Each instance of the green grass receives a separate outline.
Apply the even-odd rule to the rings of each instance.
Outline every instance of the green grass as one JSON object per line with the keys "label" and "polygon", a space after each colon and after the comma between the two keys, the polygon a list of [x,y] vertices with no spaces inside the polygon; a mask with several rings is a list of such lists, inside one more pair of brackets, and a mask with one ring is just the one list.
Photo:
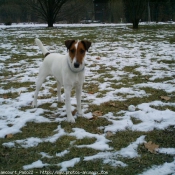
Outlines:
{"label": "green grass", "polygon": [[[141,173],[145,170],[155,165],[161,165],[166,162],[172,162],[174,157],[166,154],[152,154],[145,148],[143,144],[140,144],[137,151],[140,157],[132,158],[115,157],[114,160],[118,160],[127,164],[127,167],[113,167],[110,163],[105,164],[102,159],[95,159],[91,161],[84,161],[85,156],[92,156],[102,151],[86,147],[80,148],[79,145],[90,145],[97,141],[95,137],[78,139],[70,135],[73,131],[73,128],[80,128],[92,134],[105,135],[104,128],[113,123],[103,116],[111,112],[114,116],[116,121],[121,119],[122,115],[128,108],[128,106],[132,104],[136,106],[143,103],[148,103],[154,101],[161,101],[160,96],[171,96],[172,98],[168,101],[163,101],[168,105],[160,106],[149,106],[152,108],[162,111],[168,109],[175,112],[175,107],[169,103],[175,103],[175,92],[168,93],[163,90],[152,87],[143,87],[139,89],[146,92],[147,96],[140,97],[126,98],[130,94],[119,93],[115,96],[120,96],[125,99],[124,101],[110,100],[99,105],[93,105],[90,101],[82,99],[83,103],[87,106],[85,113],[97,111],[101,111],[104,115],[93,120],[82,117],[78,117],[75,123],[72,124],[65,121],[59,122],[52,121],[51,118],[65,117],[67,116],[59,116],[58,109],[63,108],[64,104],[53,101],[58,104],[56,108],[49,107],[52,105],[52,101],[40,104],[37,108],[41,108],[45,111],[41,115],[51,120],[51,122],[35,123],[37,122],[27,122],[25,126],[21,128],[20,132],[14,134],[12,138],[0,138],[0,170],[8,171],[21,170],[24,165],[30,164],[38,160],[43,160],[41,162],[51,164],[41,169],[43,170],[60,170],[59,163],[78,157],[80,158],[80,162],[73,167],[68,168],[69,171],[96,171],[100,172],[102,170],[107,171],[110,175],[115,174],[124,175],[128,174],[133,175]],[[25,37],[18,38],[16,42],[15,36],[7,36],[7,41],[12,41],[13,47],[17,41],[16,49],[20,51],[20,55],[5,48],[0,50],[3,54],[7,53],[11,53],[11,59],[4,60],[0,61],[6,66],[0,70],[1,84],[1,89],[7,90],[7,93],[0,93],[0,98],[5,99],[2,104],[7,103],[5,100],[17,100],[20,93],[11,91],[12,87],[17,89],[23,87],[27,89],[25,92],[34,92],[35,82],[20,82],[20,80],[11,81],[12,77],[20,76],[20,74],[26,71],[28,66],[35,61],[42,60],[42,54],[26,56],[26,52],[38,53],[36,49],[23,48],[23,46],[34,46],[34,36],[32,33],[37,33],[45,45],[52,46],[54,44],[60,46],[63,52],[64,40],[74,38],[82,39],[87,38],[96,43],[107,42],[108,47],[114,42],[122,42],[121,46],[128,48],[126,42],[133,44],[135,41],[148,43],[151,41],[157,42],[167,41],[174,44],[174,35],[170,38],[156,38],[157,33],[165,32],[174,32],[174,26],[166,25],[158,25],[154,26],[140,26],[140,30],[129,30],[117,29],[114,27],[108,27],[106,31],[104,27],[100,28],[92,27],[85,27],[77,29],[83,34],[79,36],[75,28],[61,28],[45,29],[41,28],[37,29],[23,29],[25,33]],[[99,99],[106,96],[108,90],[99,90],[100,83],[106,83],[105,78],[110,83],[110,87],[117,89],[124,87],[132,87],[136,84],[151,82],[162,82],[174,80],[174,77],[167,77],[150,81],[151,75],[146,76],[135,69],[141,66],[136,64],[131,66],[127,62],[130,56],[126,55],[126,64],[120,71],[125,72],[121,80],[115,80],[113,76],[118,76],[117,67],[111,65],[111,70],[106,69],[106,65],[100,64],[100,61],[92,64],[92,67],[100,66],[101,68],[90,72],[100,76],[97,78],[92,76],[90,81],[84,82],[83,92],[85,96],[96,94]],[[133,131],[128,127],[123,131],[119,131],[107,137],[109,146],[114,149],[110,152],[114,153],[127,146],[141,136],[146,135],[145,140],[154,142],[163,148],[175,148],[174,136],[175,132],[173,125],[163,130],[155,130],[147,132]],[[33,137],[44,139],[50,137],[57,133],[56,129],[59,125],[64,130],[66,134],[60,137],[54,142],[44,141],[36,146],[28,148],[24,148],[15,141]],[[51,85],[48,84],[41,88],[40,92],[48,88],[49,94],[39,94],[38,100],[55,98],[57,96],[56,83]],[[150,61],[171,65],[175,64],[174,60],[156,60],[157,57]],[[17,63],[22,60],[26,60],[25,70],[21,69],[21,65],[17,65],[13,67],[11,63]],[[10,148],[2,146],[2,143],[15,142],[15,147]],[[18,109],[21,111],[26,111],[33,108],[29,104]],[[69,153],[60,158],[56,154],[68,149]],[[142,122],[135,117],[131,117],[132,123],[136,125]],[[144,59],[146,54],[146,49],[140,45],[142,53],[141,57]],[[53,158],[42,157],[41,152],[47,153]],[[109,53],[99,53],[101,57],[107,57]],[[118,48],[111,46],[109,50],[112,51]],[[9,127],[13,127],[13,122],[8,122]],[[52,78],[49,78],[48,82],[56,81]],[[11,72],[13,68],[19,69],[15,72]],[[39,172],[40,169],[34,169],[34,172]],[[116,75],[110,73],[110,71],[115,71]],[[94,55],[89,49],[89,55]],[[132,78],[129,77],[130,73],[134,75]],[[73,37],[71,31],[75,32]],[[72,91],[72,96],[76,94]],[[58,36],[64,36],[59,39]],[[133,50],[134,46],[129,48]],[[117,60],[117,58],[115,63],[119,64]],[[38,75],[29,75],[33,77]]]}
{"label": "green grass", "polygon": [[171,44],[174,44],[175,42],[175,34],[174,36],[169,39],[171,40],[169,40]]}
{"label": "green grass", "polygon": [[[98,159],[91,161],[83,161],[84,156],[90,156],[99,152],[95,150],[88,148],[78,148],[74,146],[70,147],[70,142],[76,140],[76,138],[68,136],[64,136],[60,138],[54,143],[47,142],[39,144],[37,147],[25,149],[20,147],[16,148],[1,148],[1,156],[0,160],[1,164],[0,166],[1,170],[21,170],[21,168],[24,164],[29,164],[39,159],[52,165],[53,166],[46,167],[45,170],[57,170],[60,168],[56,164],[63,161],[71,159],[75,157],[80,157],[81,161],[72,168],[69,168],[70,171],[76,170],[83,171],[87,170],[96,171],[104,170],[108,172],[108,174],[112,174],[116,172],[119,174],[134,174],[141,173],[145,169],[154,165],[159,165],[165,162],[172,162],[174,157],[169,155],[163,154],[154,154],[150,153],[145,149],[144,145],[140,145],[138,149],[138,153],[142,156],[140,157],[131,159],[125,158],[120,157],[119,160],[125,162],[129,165],[125,168],[119,167],[111,167],[110,164],[103,164],[102,160]],[[141,135],[146,135],[146,140],[149,141],[151,140],[155,143],[160,144],[161,147],[174,147],[175,145],[173,141],[174,133],[175,132],[174,128],[169,128],[163,131],[157,130],[148,133],[140,132],[132,132],[128,130],[119,132],[111,137],[110,138],[111,141],[110,144],[116,152],[122,148],[127,146]],[[13,139],[25,138],[33,133],[35,133],[31,135],[38,137],[43,137],[50,134],[53,134],[53,129],[55,129],[57,124],[56,123],[48,124],[49,123],[39,124],[32,123],[23,129],[21,134],[15,135]],[[90,144],[94,142],[94,139],[83,138],[85,139],[78,140],[73,144],[79,145],[86,144]],[[56,157],[56,153],[61,152],[67,148],[71,152],[63,157]],[[45,152],[54,158],[44,158],[38,153]],[[45,131],[41,130],[42,125],[44,125]],[[12,140],[12,139],[8,139],[8,141]],[[28,128],[30,125],[31,129]],[[0,141],[2,142],[2,138]],[[38,129],[34,128],[37,127]]]}
{"label": "green grass", "polygon": [[17,89],[23,87],[28,87],[34,85],[34,82],[22,82],[24,83],[15,81],[14,82],[8,81],[10,82],[6,84],[2,84],[3,89],[7,90],[11,88],[13,88]]}

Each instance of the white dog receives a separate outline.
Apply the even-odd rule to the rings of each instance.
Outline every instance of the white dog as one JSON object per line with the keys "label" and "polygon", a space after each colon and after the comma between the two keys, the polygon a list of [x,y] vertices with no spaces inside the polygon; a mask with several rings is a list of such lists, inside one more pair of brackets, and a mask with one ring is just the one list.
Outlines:
{"label": "white dog", "polygon": [[71,110],[71,105],[70,101],[71,91],[74,86],[76,91],[77,107],[77,115],[80,116],[82,115],[81,104],[81,97],[82,87],[84,80],[85,76],[84,74],[86,53],[91,45],[91,42],[84,40],[80,41],[70,40],[65,41],[65,45],[66,45],[68,51],[68,55],[61,55],[57,53],[49,53],[47,49],[43,46],[42,42],[38,39],[35,39],[35,40],[45,57],[44,61],[39,70],[39,73],[38,78],[36,82],[36,90],[34,95],[33,106],[33,107],[37,107],[37,99],[38,93],[42,84],[47,76],[49,75],[53,75],[57,81],[58,84],[57,89],[58,97],[58,101],[61,101],[61,88],[62,84],[64,86],[65,98],[66,111],[67,115],[67,120],[70,122],[75,122],[75,120],[72,115]]}

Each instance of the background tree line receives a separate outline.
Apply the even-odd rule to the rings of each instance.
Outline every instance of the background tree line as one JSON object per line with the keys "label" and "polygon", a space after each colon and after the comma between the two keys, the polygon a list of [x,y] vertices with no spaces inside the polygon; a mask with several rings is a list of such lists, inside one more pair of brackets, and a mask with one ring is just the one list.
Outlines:
{"label": "background tree line", "polygon": [[[48,26],[52,27],[54,23],[61,22],[74,23],[78,23],[84,21],[91,20],[95,20],[97,11],[96,6],[103,3],[103,6],[99,6],[99,11],[102,11],[103,19],[102,17],[101,22],[110,22],[114,23],[123,22],[133,22],[133,28],[138,28],[139,21],[155,21],[157,22],[162,21],[166,21],[175,20],[175,0],[0,0],[0,23],[6,23],[17,22],[15,23],[24,22],[47,22]],[[52,15],[52,19],[51,24],[48,23]]]}

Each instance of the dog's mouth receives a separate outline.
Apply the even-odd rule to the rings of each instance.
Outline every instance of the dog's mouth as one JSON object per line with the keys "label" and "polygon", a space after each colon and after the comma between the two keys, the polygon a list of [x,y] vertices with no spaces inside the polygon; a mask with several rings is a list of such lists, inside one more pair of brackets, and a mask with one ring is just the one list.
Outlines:
{"label": "dog's mouth", "polygon": [[73,72],[75,73],[82,72],[84,69],[84,65],[85,67],[84,62],[80,63],[79,62],[75,60],[71,60],[70,62],[69,58],[67,61],[69,69]]}

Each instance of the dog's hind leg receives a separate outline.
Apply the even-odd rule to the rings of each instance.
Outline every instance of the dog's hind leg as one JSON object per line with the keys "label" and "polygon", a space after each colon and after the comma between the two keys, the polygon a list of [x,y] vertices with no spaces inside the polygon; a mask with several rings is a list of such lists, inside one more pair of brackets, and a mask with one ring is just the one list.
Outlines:
{"label": "dog's hind leg", "polygon": [[44,74],[41,70],[41,72],[39,72],[38,78],[36,84],[36,89],[34,94],[34,98],[32,106],[35,107],[37,107],[37,100],[38,94],[43,82],[44,82],[45,78],[48,76],[45,72]]}

